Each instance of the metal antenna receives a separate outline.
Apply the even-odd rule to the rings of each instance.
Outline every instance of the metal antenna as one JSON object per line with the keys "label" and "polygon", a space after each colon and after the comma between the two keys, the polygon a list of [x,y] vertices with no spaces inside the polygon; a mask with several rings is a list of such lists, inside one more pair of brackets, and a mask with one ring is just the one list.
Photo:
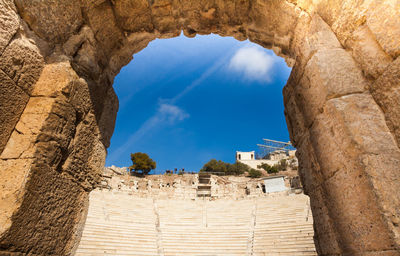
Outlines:
{"label": "metal antenna", "polygon": [[264,143],[265,144],[257,144],[261,152],[262,158],[266,158],[268,156],[272,153],[278,151],[282,151],[287,152],[291,150],[295,150],[290,141],[288,142],[284,142],[275,140],[267,139],[263,139]]}

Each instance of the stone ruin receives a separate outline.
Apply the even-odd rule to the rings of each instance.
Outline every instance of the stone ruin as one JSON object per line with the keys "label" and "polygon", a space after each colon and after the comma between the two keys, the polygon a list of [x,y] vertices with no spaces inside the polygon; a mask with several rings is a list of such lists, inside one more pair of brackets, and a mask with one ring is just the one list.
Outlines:
{"label": "stone ruin", "polygon": [[[234,176],[216,176],[205,173],[176,175],[170,174],[136,177],[128,175],[125,168],[112,167],[105,169],[100,187],[90,192],[88,213],[79,244],[75,251],[75,256],[104,255],[159,255],[170,256],[181,255],[196,256],[207,255],[224,256],[262,255],[277,256],[287,255],[294,256],[317,256],[313,239],[313,219],[310,209],[309,198],[299,191],[289,189],[283,185],[280,192],[265,193],[261,188],[263,180]],[[273,188],[273,184],[266,183],[266,187]],[[274,176],[277,180],[283,176]]]}
{"label": "stone ruin", "polygon": [[79,242],[79,231],[85,222],[89,192],[98,186],[118,107],[118,101],[112,87],[114,77],[132,57],[154,39],[178,36],[182,31],[188,37],[213,33],[223,36],[232,36],[239,40],[247,39],[272,50],[294,68],[283,91],[286,118],[292,144],[296,147],[300,174],[305,192],[310,196],[314,222],[316,248],[319,255],[400,255],[400,87],[400,5],[398,0],[347,0],[329,1],[293,0],[206,0],[202,1],[182,0],[76,0],[62,1],[40,0],[0,0],[0,171],[0,254],[13,255],[69,255]]}
{"label": "stone ruin", "polygon": [[[153,175],[148,175],[144,177],[137,177],[128,175],[127,168],[120,168],[113,166],[104,168],[104,172],[99,187],[100,190],[104,190],[122,192],[138,197],[172,199],[181,199],[196,200],[205,196],[212,200],[219,199],[231,199],[235,200],[239,199],[266,196],[271,196],[266,193],[264,181],[265,177],[261,178],[250,178],[242,176],[221,176],[202,174],[207,177],[206,182],[202,182],[201,174],[185,174],[181,175],[175,174]],[[286,175],[284,179],[285,188],[279,195],[287,195],[291,193],[302,193],[301,185],[296,183],[298,176],[285,172]],[[206,186],[206,190],[201,188]]]}

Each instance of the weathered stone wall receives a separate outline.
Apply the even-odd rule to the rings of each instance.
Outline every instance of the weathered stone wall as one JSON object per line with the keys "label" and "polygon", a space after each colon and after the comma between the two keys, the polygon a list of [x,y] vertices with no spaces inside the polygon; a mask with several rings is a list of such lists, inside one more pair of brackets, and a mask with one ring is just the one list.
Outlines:
{"label": "weathered stone wall", "polygon": [[[199,178],[199,174],[185,174],[181,175],[175,174],[153,175],[148,175],[144,177],[137,177],[129,175],[125,170],[119,173],[118,169],[122,170],[125,168],[112,167],[105,168],[99,188],[102,190],[109,190],[123,192],[134,195],[137,197],[154,198],[187,199],[194,200],[198,199],[203,200],[203,197],[198,195]],[[271,196],[275,195],[279,196],[302,192],[301,188],[297,189],[291,189],[291,181],[294,175],[285,176],[284,180],[287,190],[270,194],[263,192],[264,178],[252,178],[241,176],[221,176],[211,175],[209,184],[210,188],[210,200],[221,199],[240,199],[254,197]]]}
{"label": "weathered stone wall", "polygon": [[301,175],[306,192],[310,195],[315,224],[317,250],[320,255],[400,255],[400,195],[398,189],[400,182],[400,60],[400,3],[395,0],[378,1],[370,0],[315,1],[307,0],[207,0],[203,1],[177,0],[84,0],[57,1],[53,0],[0,0],[0,140],[0,252],[45,255],[68,255],[79,238],[80,224],[84,218],[88,192],[97,186],[112,132],[118,107],[118,101],[112,88],[113,79],[120,69],[132,59],[132,55],[144,48],[152,39],[178,36],[183,29],[186,36],[214,33],[224,36],[233,36],[239,40],[248,39],[272,50],[280,56],[284,57],[293,70],[284,92],[287,122],[292,141],[297,148]]}

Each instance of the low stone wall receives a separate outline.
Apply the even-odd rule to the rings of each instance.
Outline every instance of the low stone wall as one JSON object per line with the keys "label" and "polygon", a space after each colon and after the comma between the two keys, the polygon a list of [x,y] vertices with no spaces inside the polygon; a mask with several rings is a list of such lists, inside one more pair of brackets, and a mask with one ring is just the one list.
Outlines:
{"label": "low stone wall", "polygon": [[[199,174],[185,174],[181,175],[175,174],[153,175],[148,175],[144,177],[138,177],[132,176],[126,173],[124,168],[105,168],[102,180],[99,188],[102,189],[125,192],[141,197],[164,198],[189,199],[197,199],[197,190],[199,183]],[[264,178],[253,179],[253,178],[238,176],[221,176],[211,175],[210,181],[211,199],[224,198],[236,199],[248,197],[257,197],[267,195],[263,191]],[[288,190],[284,192],[274,193],[275,194],[287,194],[293,192],[290,187],[290,180],[294,178],[290,176],[285,176],[285,184]]]}

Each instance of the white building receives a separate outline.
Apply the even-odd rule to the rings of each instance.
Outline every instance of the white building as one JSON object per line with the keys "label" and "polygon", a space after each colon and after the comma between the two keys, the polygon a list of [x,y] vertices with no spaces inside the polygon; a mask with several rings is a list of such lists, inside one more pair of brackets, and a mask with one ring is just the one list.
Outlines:
{"label": "white building", "polygon": [[278,163],[278,161],[277,160],[261,159],[255,159],[255,151],[245,152],[240,151],[236,151],[236,161],[238,161],[247,165],[255,169],[260,169],[256,166],[263,164],[264,163],[266,163],[271,166]]}
{"label": "white building", "polygon": [[282,175],[278,176],[271,176],[263,179],[264,181],[265,189],[265,193],[270,193],[287,191],[288,189],[285,184],[284,178],[286,177]]}
{"label": "white building", "polygon": [[269,159],[256,159],[255,156],[255,151],[245,152],[240,151],[236,151],[236,160],[249,166],[252,168],[262,170],[256,166],[258,166],[264,163],[268,164],[268,165],[272,166],[279,163],[282,159],[295,159],[297,165],[297,159],[295,155],[296,150],[292,150],[288,152],[282,150],[278,150],[269,154]]}

